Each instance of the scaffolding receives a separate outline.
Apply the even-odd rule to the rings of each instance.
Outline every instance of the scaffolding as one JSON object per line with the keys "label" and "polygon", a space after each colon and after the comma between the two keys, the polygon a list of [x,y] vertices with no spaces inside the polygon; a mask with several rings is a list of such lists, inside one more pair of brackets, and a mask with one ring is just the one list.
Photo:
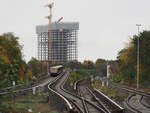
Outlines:
{"label": "scaffolding", "polygon": [[[40,61],[49,62],[51,64],[62,63],[60,64],[67,62],[77,60],[78,56],[77,55],[78,51],[77,46],[78,38],[77,40],[78,35],[79,23],[77,22],[71,23],[65,22],[67,23],[52,23],[52,29],[51,34],[52,32],[52,38],[51,47],[50,49],[49,32],[49,26],[47,25],[42,26],[42,25],[36,27],[36,31],[38,38],[38,58]],[[51,60],[50,58],[51,55]]]}

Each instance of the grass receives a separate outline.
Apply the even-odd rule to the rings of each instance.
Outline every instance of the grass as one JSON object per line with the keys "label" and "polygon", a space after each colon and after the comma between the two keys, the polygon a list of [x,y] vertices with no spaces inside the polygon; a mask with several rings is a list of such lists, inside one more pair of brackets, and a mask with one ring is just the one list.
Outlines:
{"label": "grass", "polygon": [[[138,87],[137,86],[136,81],[123,81],[121,82],[116,84],[129,87],[134,88]],[[150,82],[148,81],[149,82],[146,81],[144,82],[143,82],[139,84],[140,88],[140,90],[147,92],[149,92],[150,94]]]}
{"label": "grass", "polygon": [[116,100],[118,100],[123,99],[127,97],[127,94],[113,87],[109,86],[101,86],[101,82],[100,81],[96,81],[96,82],[92,84],[92,88],[93,87],[97,89],[106,95],[110,98]]}
{"label": "grass", "polygon": [[51,111],[53,112],[49,112],[52,113],[59,113],[56,111]]}
{"label": "grass", "polygon": [[40,104],[38,103],[39,104],[27,103],[23,103],[11,102],[6,103],[9,104],[11,106],[13,113],[21,113],[19,112],[23,113],[27,113],[28,109],[32,109],[33,113],[44,112],[45,113],[49,113],[53,110],[52,109],[49,104],[45,103]]}
{"label": "grass", "polygon": [[46,97],[50,94],[49,93],[39,92],[35,95],[32,95],[32,93],[27,94],[29,95],[22,96],[24,95],[20,96],[19,96],[14,99],[10,98],[11,97],[7,97],[3,98],[2,106],[5,106],[6,109],[10,109],[9,110],[4,112],[8,112],[12,111],[12,113],[27,113],[28,111],[28,109],[32,109],[33,113],[39,113],[37,112],[44,113],[59,113],[55,110],[54,112],[54,110],[50,105],[49,103],[39,103],[43,101],[43,102],[46,101]]}

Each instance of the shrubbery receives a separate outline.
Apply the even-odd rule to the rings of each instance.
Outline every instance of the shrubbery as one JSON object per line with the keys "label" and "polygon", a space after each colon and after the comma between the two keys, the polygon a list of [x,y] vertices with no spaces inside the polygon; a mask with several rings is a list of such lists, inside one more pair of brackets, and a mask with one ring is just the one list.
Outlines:
{"label": "shrubbery", "polygon": [[113,74],[112,77],[112,81],[118,83],[116,82],[121,82],[122,78],[119,74]]}

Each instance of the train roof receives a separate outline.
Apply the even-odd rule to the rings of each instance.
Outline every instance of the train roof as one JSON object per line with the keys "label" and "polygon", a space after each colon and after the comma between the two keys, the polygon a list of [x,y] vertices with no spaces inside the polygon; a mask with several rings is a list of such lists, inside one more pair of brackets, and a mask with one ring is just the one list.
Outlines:
{"label": "train roof", "polygon": [[55,66],[51,67],[51,68],[55,69],[63,67],[62,65],[57,65],[59,66]]}

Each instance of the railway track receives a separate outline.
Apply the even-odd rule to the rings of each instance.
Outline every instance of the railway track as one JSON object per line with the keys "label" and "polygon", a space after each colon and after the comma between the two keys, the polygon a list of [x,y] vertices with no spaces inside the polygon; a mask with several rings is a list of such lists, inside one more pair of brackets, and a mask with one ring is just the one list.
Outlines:
{"label": "railway track", "polygon": [[65,74],[60,78],[59,78],[57,82],[54,83],[56,84],[49,84],[49,86],[48,86],[50,90],[54,90],[52,91],[54,92],[58,95],[60,96],[61,95],[68,104],[68,106],[71,112],[69,113],[96,113],[94,112],[89,112],[88,109],[89,107],[93,109],[96,109],[97,111],[97,113],[106,113],[105,111],[98,106],[93,103],[89,101],[88,100],[76,95],[69,92],[65,89],[64,90],[64,85],[66,82],[68,76],[68,72]]}
{"label": "railway track", "polygon": [[[65,89],[63,87],[65,83],[65,81],[68,79],[66,78],[62,86],[61,87],[62,90],[71,95],[75,97],[81,101],[80,103],[82,102],[82,105],[80,104],[82,110],[83,109],[82,111],[85,113],[106,113],[104,110],[93,102],[92,102],[89,100],[85,98],[81,95],[78,96],[78,95],[73,94],[69,92]],[[79,105],[79,100],[78,103]]]}
{"label": "railway track", "polygon": [[[33,86],[32,85],[36,86],[38,83],[39,85],[41,80],[43,83],[43,79],[47,79],[50,77],[48,75],[44,74],[42,75],[40,75],[40,76],[36,82],[30,82],[28,85],[24,83],[25,84],[20,84],[13,86],[6,87],[4,88],[0,88],[0,92],[7,92],[11,90],[11,89],[15,90],[16,89],[22,89],[22,87],[24,87],[29,88],[29,86]],[[28,87],[27,87],[27,86],[28,86]]]}
{"label": "railway track", "polygon": [[132,88],[131,88],[124,86],[118,86],[117,84],[110,82],[112,86],[117,88],[123,90],[127,91],[129,94],[128,98],[126,99],[126,103],[125,101],[127,107],[132,111],[136,113],[150,113],[150,105],[147,104],[144,99],[149,98],[150,98],[150,93],[149,93],[139,90]]}
{"label": "railway track", "polygon": [[147,105],[149,104],[144,101],[148,98],[146,98],[143,96],[142,95],[139,102],[145,107],[150,110],[150,105]]}
{"label": "railway track", "polygon": [[144,98],[142,96],[138,95],[138,96],[135,94],[130,94],[126,100],[126,105],[127,105],[129,109],[135,113],[150,113],[150,109],[149,106],[146,105],[140,102],[142,101],[141,98]]}
{"label": "railway track", "polygon": [[[78,91],[78,95],[72,93],[68,91],[64,88],[64,86],[67,80],[68,76],[68,72],[67,72],[64,74],[51,84],[48,85],[49,89],[63,99],[67,104],[70,113],[71,110],[71,113],[103,113],[123,113],[123,111],[124,109],[119,106],[116,106],[116,103],[112,102],[111,103],[109,99],[109,107],[103,104],[107,102],[108,102],[108,98],[106,102],[106,100],[105,101],[103,96],[103,103],[101,98],[101,101],[98,96],[97,98],[97,95],[100,95],[98,91],[95,90],[95,92],[91,91],[88,87],[82,87],[82,91]],[[86,90],[85,94],[82,92],[84,88],[84,90]],[[78,84],[79,83],[75,84],[78,85]],[[77,87],[76,89],[78,89]],[[104,98],[106,99],[106,97]],[[110,107],[111,105],[111,109]],[[102,96],[101,97],[102,99]]]}
{"label": "railway track", "polygon": [[42,87],[46,85],[50,82],[54,80],[55,78],[56,77],[51,77],[49,78],[45,78],[45,80],[38,82],[40,83],[37,82],[33,84],[28,86],[24,85],[18,85],[15,87],[10,87],[4,88],[0,90],[0,95],[6,95],[12,93],[10,92],[16,93],[30,91],[32,91],[33,87],[38,88],[38,87]]}
{"label": "railway track", "polygon": [[[87,81],[89,80],[84,79],[80,81],[79,81],[76,83],[74,84],[77,86],[74,86],[74,89],[76,89],[79,96],[80,95],[89,100],[95,102],[93,103],[100,107],[105,111],[103,112],[110,113],[123,113],[124,109],[117,104],[106,96],[97,90],[95,89],[93,90],[88,87],[86,86],[88,86],[88,82]],[[97,113],[97,112],[92,110],[92,109],[89,108],[89,112],[93,113]]]}
{"label": "railway track", "polygon": [[82,101],[78,99],[77,101],[76,97],[73,96],[69,94],[64,91],[62,86],[64,85],[66,77],[67,74],[65,72],[64,74],[51,84],[48,85],[50,86],[48,86],[50,90],[60,97],[66,102],[70,113],[73,112],[78,111],[76,112],[84,113],[84,111],[82,111],[82,110],[79,106],[76,101],[80,102],[81,105]]}
{"label": "railway track", "polygon": [[[78,88],[74,88],[77,90],[77,94],[84,99],[85,99],[92,102],[96,105],[100,107],[101,108],[103,107],[101,106],[100,105],[100,104],[98,100],[95,96],[87,86],[88,85],[85,85],[87,81],[85,80],[80,80],[82,81],[78,81],[75,85],[77,86],[74,86]],[[86,107],[86,111],[88,111],[88,113],[98,113],[100,112],[96,109],[94,109],[91,107],[92,106],[87,104]],[[101,112],[106,112],[102,109],[103,111]],[[82,86],[81,84],[82,82]]]}
{"label": "railway track", "polygon": [[114,87],[118,88],[122,90],[124,90],[128,92],[137,94],[143,96],[150,98],[150,93],[149,93],[143,91],[132,88],[131,88],[124,86],[120,86],[115,83],[114,83],[110,81],[111,85]]}
{"label": "railway track", "polygon": [[57,91],[56,86],[57,82],[59,82],[62,77],[65,73],[64,70],[54,81],[48,84],[48,89],[53,93],[58,96],[63,100],[64,100],[67,106],[66,106],[69,110],[70,113],[72,113],[70,112],[74,109],[73,108],[70,102],[61,94]]}

